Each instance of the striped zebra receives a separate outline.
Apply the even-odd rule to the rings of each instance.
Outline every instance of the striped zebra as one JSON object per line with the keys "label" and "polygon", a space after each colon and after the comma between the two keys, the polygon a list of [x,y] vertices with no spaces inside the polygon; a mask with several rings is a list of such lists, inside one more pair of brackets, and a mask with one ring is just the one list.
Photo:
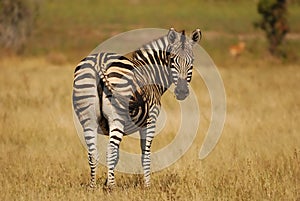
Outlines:
{"label": "striped zebra", "polygon": [[192,32],[191,38],[186,37],[185,31],[177,32],[171,27],[168,34],[144,45],[135,51],[127,55],[121,55],[114,53],[108,53],[104,52],[90,55],[83,59],[76,68],[74,73],[73,94],[73,108],[82,128],[88,151],[88,159],[91,170],[91,175],[90,186],[94,187],[96,183],[96,169],[99,159],[99,155],[97,149],[97,134],[109,135],[109,142],[107,147],[106,160],[108,169],[107,174],[106,185],[109,189],[115,185],[114,170],[117,164],[119,157],[119,146],[123,136],[139,131],[140,135],[141,161],[144,172],[144,184],[147,188],[150,184],[150,151],[151,145],[155,132],[155,125],[160,111],[161,103],[160,104],[161,97],[171,84],[175,85],[174,93],[177,100],[184,100],[189,94],[189,86],[192,76],[193,62],[194,58],[193,53],[193,47],[201,38],[201,32],[199,28]]}

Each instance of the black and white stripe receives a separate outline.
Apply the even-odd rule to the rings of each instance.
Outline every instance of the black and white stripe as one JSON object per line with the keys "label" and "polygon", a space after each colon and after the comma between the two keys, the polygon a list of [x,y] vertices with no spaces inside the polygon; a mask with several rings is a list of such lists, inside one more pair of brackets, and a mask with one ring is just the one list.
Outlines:
{"label": "black and white stripe", "polygon": [[90,55],[81,61],[75,70],[74,76],[73,93],[73,107],[77,117],[82,127],[86,144],[88,149],[89,163],[91,170],[91,180],[90,185],[94,187],[96,180],[96,168],[99,160],[99,156],[97,148],[97,134],[109,135],[109,143],[107,149],[107,162],[108,172],[106,184],[110,187],[115,184],[114,174],[114,170],[119,158],[119,146],[123,136],[130,134],[136,131],[140,131],[142,156],[141,159],[144,170],[145,186],[150,186],[150,150],[155,131],[155,125],[160,109],[160,100],[162,95],[170,86],[173,82],[175,85],[175,95],[178,100],[183,100],[189,94],[188,84],[191,80],[193,64],[193,57],[192,46],[201,39],[201,33],[199,29],[195,30],[192,35],[191,39],[186,38],[184,30],[179,34],[172,27],[167,35],[144,45],[133,53],[126,57],[115,53],[101,53]]}

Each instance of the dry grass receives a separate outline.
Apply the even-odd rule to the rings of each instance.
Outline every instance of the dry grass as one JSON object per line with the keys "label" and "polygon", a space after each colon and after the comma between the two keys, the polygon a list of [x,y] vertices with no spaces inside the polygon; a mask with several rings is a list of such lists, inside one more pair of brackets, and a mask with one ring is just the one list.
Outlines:
{"label": "dry grass", "polygon": [[[300,77],[299,64],[291,64],[299,59],[299,39],[287,40],[288,58],[290,64],[286,65],[273,61],[254,62],[265,56],[266,41],[262,39],[259,31],[254,29],[252,24],[258,16],[256,12],[255,1],[188,1],[163,2],[153,1],[106,1],[104,5],[102,1],[64,1],[53,0],[43,2],[33,35],[25,51],[26,56],[43,55],[45,59],[24,59],[10,58],[0,61],[0,185],[0,200],[163,200],[300,200],[300,123],[300,98],[299,83]],[[199,90],[198,97],[201,116],[197,139],[187,153],[176,163],[167,169],[152,174],[152,189],[143,190],[141,176],[116,173],[118,188],[109,195],[102,190],[106,172],[104,166],[98,169],[97,189],[90,191],[85,187],[89,180],[89,170],[86,153],[77,136],[73,123],[71,109],[71,98],[73,71],[75,65],[65,65],[66,62],[78,61],[101,41],[123,31],[144,27],[158,27],[167,28],[171,26],[190,31],[199,26],[203,31],[203,39],[201,43],[222,68],[220,70],[226,87],[227,99],[227,117],[223,134],[217,147],[208,158],[203,161],[198,160],[198,153],[209,123],[210,101],[205,87],[199,78],[193,78],[193,86]],[[153,150],[166,146],[174,136],[177,105],[170,96],[164,99],[166,110],[175,112],[169,118],[163,133],[153,140]],[[300,28],[299,21],[299,4],[289,4],[289,20],[291,24],[291,32],[298,36]],[[237,42],[240,36],[245,36],[246,50],[239,58],[229,58],[228,47]],[[122,144],[122,148],[139,153],[138,139],[126,138]],[[2,51],[1,58],[5,58],[6,52]],[[214,37],[208,33],[219,33]]]}
{"label": "dry grass", "polygon": [[[201,161],[197,159],[200,146],[208,124],[207,120],[202,119],[197,139],[186,155],[175,164],[169,168],[152,175],[152,188],[148,190],[143,190],[140,176],[117,173],[117,189],[109,194],[102,190],[105,174],[105,167],[98,168],[98,187],[91,191],[86,188],[89,178],[89,170],[86,154],[76,134],[73,124],[71,110],[71,97],[73,70],[73,65],[55,66],[42,59],[30,59],[22,60],[14,59],[0,62],[0,109],[0,162],[1,166],[0,177],[0,200],[160,200],[300,200],[300,137],[299,133],[300,127],[300,96],[299,85],[300,75],[299,66],[277,64],[273,62],[264,62],[258,66],[249,66],[250,62],[241,68],[234,67],[220,69],[226,87],[228,108],[226,124],[220,142],[212,154],[206,160]],[[205,114],[209,114],[209,102],[203,89],[203,98],[199,96],[200,108]],[[161,142],[153,140],[158,148]]]}

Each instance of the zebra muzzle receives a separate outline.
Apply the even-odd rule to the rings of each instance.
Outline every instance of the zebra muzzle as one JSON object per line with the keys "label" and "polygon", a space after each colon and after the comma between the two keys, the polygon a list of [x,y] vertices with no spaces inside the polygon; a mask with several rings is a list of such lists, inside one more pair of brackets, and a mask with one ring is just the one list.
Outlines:
{"label": "zebra muzzle", "polygon": [[189,94],[188,82],[184,79],[179,78],[177,82],[177,84],[174,91],[175,95],[177,100],[184,100]]}

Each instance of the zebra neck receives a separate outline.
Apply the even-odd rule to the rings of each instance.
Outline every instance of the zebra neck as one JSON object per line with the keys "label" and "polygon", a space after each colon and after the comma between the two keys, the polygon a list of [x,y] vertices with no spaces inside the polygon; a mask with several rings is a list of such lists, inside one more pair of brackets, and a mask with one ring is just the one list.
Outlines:
{"label": "zebra neck", "polygon": [[170,70],[168,63],[168,58],[169,54],[167,50],[168,48],[168,41],[166,36],[165,36],[144,45],[140,48],[132,53],[132,59],[131,59],[135,66],[136,74],[140,81],[147,85],[151,84],[156,86],[157,90],[159,91],[161,95],[169,88],[172,83],[170,75],[171,75]]}

